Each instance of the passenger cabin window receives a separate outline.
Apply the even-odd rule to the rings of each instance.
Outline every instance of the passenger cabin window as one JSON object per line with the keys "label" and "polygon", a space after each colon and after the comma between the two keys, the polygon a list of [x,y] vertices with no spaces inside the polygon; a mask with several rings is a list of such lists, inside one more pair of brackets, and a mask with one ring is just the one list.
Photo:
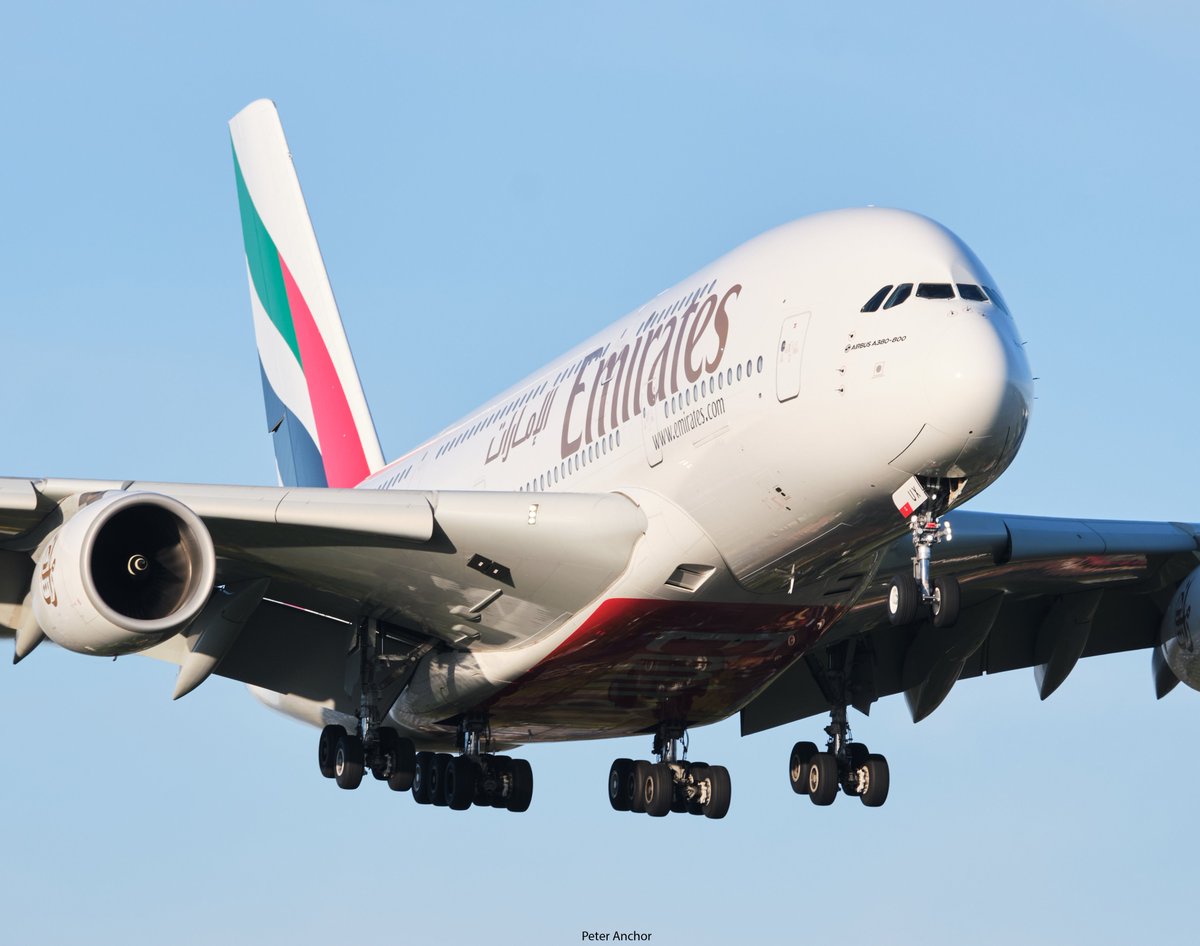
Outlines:
{"label": "passenger cabin window", "polygon": [[915,294],[917,298],[942,300],[955,298],[952,284],[935,283],[923,283],[918,286]]}
{"label": "passenger cabin window", "polygon": [[888,298],[882,307],[886,310],[901,304],[908,299],[912,291],[913,285],[907,283],[898,285]]}
{"label": "passenger cabin window", "polygon": [[866,313],[877,311],[893,287],[892,285],[886,285],[877,291],[863,306],[860,311]]}
{"label": "passenger cabin window", "polygon": [[970,284],[963,284],[959,283],[957,287],[959,295],[962,299],[970,301],[988,301],[988,297],[979,286]]}

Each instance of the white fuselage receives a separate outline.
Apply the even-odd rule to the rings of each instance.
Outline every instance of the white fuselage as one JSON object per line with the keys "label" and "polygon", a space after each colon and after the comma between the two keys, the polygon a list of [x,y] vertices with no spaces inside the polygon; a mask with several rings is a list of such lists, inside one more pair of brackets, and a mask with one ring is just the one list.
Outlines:
{"label": "white fuselage", "polygon": [[[619,601],[725,605],[738,617],[761,606],[763,639],[787,615],[806,622],[806,634],[779,631],[793,643],[767,662],[729,661],[731,678],[742,665],[745,679],[729,691],[706,685],[709,702],[689,700],[688,718],[706,722],[730,714],[835,621],[840,611],[809,612],[811,591],[831,566],[894,539],[906,527],[890,497],[913,474],[949,480],[954,504],[983,489],[1009,465],[1023,437],[1032,398],[1030,370],[1012,318],[994,291],[995,283],[972,252],[948,230],[918,214],[866,207],[813,215],[755,238],[666,291],[368,479],[362,488],[621,492],[642,506],[651,524],[626,573],[586,610],[533,643],[430,658],[392,714],[393,721],[419,737],[440,731],[429,723],[470,707],[521,688],[522,677],[553,654],[560,658]],[[610,695],[617,710],[590,727],[537,716],[547,698],[513,702],[513,741],[636,732],[647,723]],[[908,297],[902,304],[863,313],[863,305],[885,285],[985,286],[988,299]],[[702,586],[684,590],[662,579],[682,563],[701,566]],[[718,632],[713,650],[692,661],[710,677],[726,656]],[[629,646],[654,651],[653,633],[664,634],[662,622]],[[664,711],[634,698],[650,716]],[[698,620],[691,611],[668,626]],[[739,624],[740,643],[752,630]]]}

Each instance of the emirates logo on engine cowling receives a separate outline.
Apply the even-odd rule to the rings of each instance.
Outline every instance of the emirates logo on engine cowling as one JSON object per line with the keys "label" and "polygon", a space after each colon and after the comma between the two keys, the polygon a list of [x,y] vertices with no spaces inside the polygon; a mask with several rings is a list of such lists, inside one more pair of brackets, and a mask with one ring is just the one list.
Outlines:
{"label": "emirates logo on engine cowling", "polygon": [[43,555],[40,573],[40,589],[44,601],[53,608],[58,606],[58,598],[54,583],[54,573],[56,562],[54,555],[56,543],[52,541]]}

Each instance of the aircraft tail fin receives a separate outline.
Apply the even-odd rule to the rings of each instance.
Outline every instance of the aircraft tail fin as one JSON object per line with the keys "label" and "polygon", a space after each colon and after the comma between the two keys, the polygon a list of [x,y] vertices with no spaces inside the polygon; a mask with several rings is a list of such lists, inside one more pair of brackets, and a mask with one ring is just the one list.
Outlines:
{"label": "aircraft tail fin", "polygon": [[229,122],[257,346],[269,429],[272,434],[279,477],[282,485],[352,487],[384,465],[382,453],[275,105],[267,100],[254,101]]}

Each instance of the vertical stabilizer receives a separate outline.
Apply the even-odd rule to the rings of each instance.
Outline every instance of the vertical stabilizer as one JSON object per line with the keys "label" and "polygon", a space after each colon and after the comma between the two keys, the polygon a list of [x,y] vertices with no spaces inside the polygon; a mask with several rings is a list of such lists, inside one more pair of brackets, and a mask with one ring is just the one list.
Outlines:
{"label": "vertical stabilizer", "polygon": [[269,430],[272,434],[280,481],[285,485],[352,487],[383,466],[382,454],[275,105],[266,99],[249,104],[230,121],[235,171],[255,329]]}

